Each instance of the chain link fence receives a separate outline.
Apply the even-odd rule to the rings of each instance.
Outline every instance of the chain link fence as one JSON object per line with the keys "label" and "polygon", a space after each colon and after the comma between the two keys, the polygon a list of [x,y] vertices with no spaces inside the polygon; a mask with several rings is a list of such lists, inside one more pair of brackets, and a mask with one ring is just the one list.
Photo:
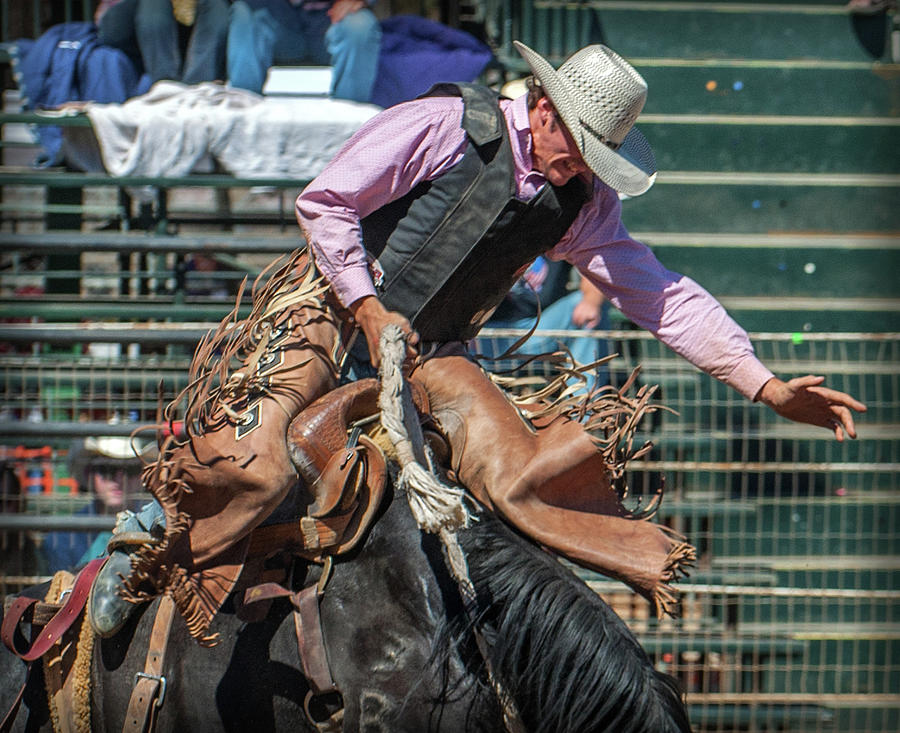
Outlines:
{"label": "chain link fence", "polygon": [[[657,621],[645,602],[620,583],[577,570],[632,627],[657,665],[682,680],[697,731],[778,731],[878,733],[900,729],[900,558],[897,528],[900,511],[900,334],[754,334],[758,356],[781,377],[824,374],[830,387],[851,393],[867,404],[868,412],[858,418],[859,440],[840,443],[823,430],[787,422],[704,375],[643,332],[625,330],[588,334],[606,340],[618,356],[603,369],[603,379],[620,386],[639,365],[637,385],[658,385],[655,401],[672,409],[647,415],[636,439],[655,443],[650,455],[630,466],[631,501],[646,500],[664,484],[666,494],[657,518],[687,536],[698,549],[697,568],[679,584],[683,599],[680,619]],[[166,324],[165,339],[126,331],[133,341],[115,345],[109,332],[93,345],[48,346],[16,343],[0,355],[0,461],[2,465],[0,531],[0,591],[10,592],[46,576],[48,538],[81,544],[112,525],[114,512],[94,511],[98,497],[91,487],[78,487],[68,472],[72,440],[103,433],[125,439],[137,426],[155,421],[158,405],[171,399],[185,383],[192,344],[202,328]],[[472,349],[494,349],[523,332],[484,330]],[[126,486],[126,504],[147,500],[137,482]],[[533,363],[515,375],[546,376],[544,364]],[[543,332],[564,342],[573,332]],[[69,342],[100,330],[70,333]],[[515,367],[515,362],[497,362],[493,370]]]}

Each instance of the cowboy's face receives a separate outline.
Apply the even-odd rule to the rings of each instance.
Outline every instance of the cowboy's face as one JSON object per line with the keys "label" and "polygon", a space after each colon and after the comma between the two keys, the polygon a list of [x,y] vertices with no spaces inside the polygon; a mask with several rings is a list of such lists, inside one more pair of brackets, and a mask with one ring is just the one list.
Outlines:
{"label": "cowboy's face", "polygon": [[101,501],[104,506],[111,509],[120,509],[124,503],[124,495],[125,471],[121,469],[115,470],[108,468],[96,470],[92,475],[93,489],[97,498]]}
{"label": "cowboy's face", "polygon": [[557,186],[563,185],[577,175],[589,176],[590,172],[573,138],[562,122],[555,108],[549,98],[543,96],[529,114],[533,145],[533,169],[543,174],[550,183]]}

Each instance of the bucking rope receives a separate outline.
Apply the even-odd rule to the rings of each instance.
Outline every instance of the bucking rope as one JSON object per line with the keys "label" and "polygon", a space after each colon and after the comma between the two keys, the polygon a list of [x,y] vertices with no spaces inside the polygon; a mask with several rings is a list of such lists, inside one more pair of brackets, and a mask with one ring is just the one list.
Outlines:
{"label": "bucking rope", "polygon": [[398,481],[400,488],[407,493],[413,514],[420,528],[431,533],[439,533],[443,530],[453,531],[468,524],[471,518],[463,502],[464,491],[460,488],[446,485],[435,475],[432,455],[424,440],[409,388],[402,373],[402,367],[406,352],[406,340],[397,325],[389,325],[382,333],[380,341],[381,361],[381,391],[379,398],[382,424],[396,452],[401,469]]}
{"label": "bucking rope", "polygon": [[[403,375],[402,368],[407,349],[405,337],[399,327],[391,324],[382,331],[379,347],[381,353],[379,406],[381,410],[381,422],[394,449],[401,468],[397,484],[405,492],[414,517],[420,529],[440,536],[445,548],[450,569],[458,585],[466,611],[473,622],[477,617],[477,594],[468,572],[465,555],[458,541],[457,530],[468,526],[472,518],[463,502],[464,492],[460,487],[446,485],[435,473],[432,455],[424,439],[408,385]],[[513,700],[492,672],[487,644],[476,626],[475,638],[485,664],[488,676],[500,703],[507,733],[524,733],[525,729]]]}

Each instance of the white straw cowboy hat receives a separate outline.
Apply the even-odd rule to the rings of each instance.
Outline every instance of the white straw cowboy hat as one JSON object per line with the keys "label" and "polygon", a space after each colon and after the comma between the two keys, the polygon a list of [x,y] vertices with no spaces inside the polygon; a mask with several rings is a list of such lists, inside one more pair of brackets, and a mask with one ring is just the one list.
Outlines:
{"label": "white straw cowboy hat", "polygon": [[89,470],[92,466],[116,466],[122,468],[131,468],[137,471],[158,452],[154,442],[145,439],[114,436],[91,436],[81,440],[75,440],[70,446],[68,454],[68,466],[71,474],[82,486],[88,486]]}
{"label": "white straw cowboy hat", "polygon": [[633,126],[646,101],[647,85],[638,72],[620,56],[603,45],[591,45],[576,52],[556,70],[549,62],[532,49],[515,40],[515,47],[526,61],[573,137],[588,167],[604,182],[619,192],[632,196],[640,195],[651,187],[656,177],[655,157],[646,138]]}

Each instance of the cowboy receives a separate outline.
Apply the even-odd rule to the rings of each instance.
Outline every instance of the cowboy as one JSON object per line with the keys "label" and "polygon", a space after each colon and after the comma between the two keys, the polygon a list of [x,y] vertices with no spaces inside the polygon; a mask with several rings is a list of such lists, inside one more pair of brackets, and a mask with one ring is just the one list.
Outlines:
{"label": "cowboy", "polygon": [[[203,639],[213,616],[237,579],[250,533],[281,500],[296,477],[282,440],[289,421],[311,402],[344,379],[367,375],[377,364],[379,335],[387,324],[397,324],[408,337],[410,378],[424,385],[434,414],[450,440],[450,466],[461,484],[539,542],[578,562],[623,580],[667,612],[673,600],[667,585],[690,558],[690,549],[652,523],[631,520],[611,487],[609,462],[582,425],[557,413],[539,421],[526,419],[467,352],[465,345],[536,256],[569,261],[621,311],[699,368],[787,418],[827,428],[840,440],[857,436],[851,410],[865,411],[864,405],[811,375],[782,382],[755,357],[747,335],[709,294],[690,279],[666,270],[647,247],[631,238],[620,219],[619,193],[634,197],[650,189],[656,173],[652,150],[634,124],[646,98],[646,83],[626,61],[601,44],[583,48],[556,69],[530,47],[515,44],[534,72],[527,95],[509,101],[478,85],[441,85],[423,98],[390,108],[368,121],[297,199],[298,219],[307,236],[313,262],[291,263],[254,294],[254,307],[239,345],[246,361],[237,372],[217,371],[218,384],[192,396],[188,439],[164,451],[169,458],[147,483],[166,511],[167,536],[162,545],[138,555],[128,586],[135,601],[142,583],[172,594],[196,638]],[[213,350],[198,349],[198,365]]]}
{"label": "cowboy", "polygon": [[[133,503],[134,495],[140,488],[140,475],[143,465],[156,449],[151,442],[112,436],[91,436],[73,441],[66,456],[69,471],[80,492],[92,497],[92,501],[75,512],[75,516],[114,515]],[[110,536],[108,531],[98,533],[58,531],[47,533],[42,544],[48,571],[71,570],[103,554]]]}

